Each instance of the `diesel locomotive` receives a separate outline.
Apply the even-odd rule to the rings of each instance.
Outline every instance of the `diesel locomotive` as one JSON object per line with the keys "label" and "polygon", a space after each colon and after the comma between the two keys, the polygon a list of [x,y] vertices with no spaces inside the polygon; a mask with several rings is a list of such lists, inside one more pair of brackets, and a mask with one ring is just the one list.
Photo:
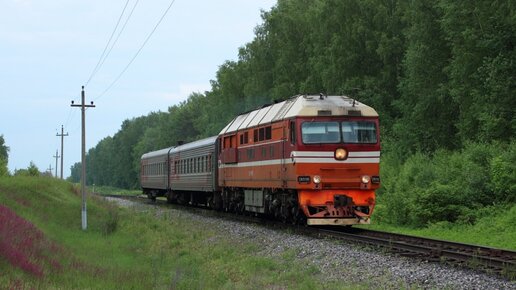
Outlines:
{"label": "diesel locomotive", "polygon": [[284,101],[238,115],[216,136],[193,142],[144,154],[141,158],[141,170],[140,179],[143,192],[151,199],[164,195],[170,203],[202,205],[218,210],[269,216],[288,222],[316,225],[343,225],[368,224],[375,205],[375,191],[380,185],[379,167],[380,157],[379,122],[377,112],[372,108],[347,96],[298,95]]}

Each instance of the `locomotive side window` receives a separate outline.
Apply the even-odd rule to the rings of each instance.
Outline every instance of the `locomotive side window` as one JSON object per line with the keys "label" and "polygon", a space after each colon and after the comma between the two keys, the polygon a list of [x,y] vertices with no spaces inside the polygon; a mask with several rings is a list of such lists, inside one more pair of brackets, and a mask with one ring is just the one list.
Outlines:
{"label": "locomotive side window", "polygon": [[265,128],[265,140],[269,140],[272,139],[272,130],[271,126],[269,126]]}
{"label": "locomotive side window", "polygon": [[[254,142],[265,141],[263,140],[268,140],[272,139],[272,127],[270,126],[266,126],[268,127],[263,127],[258,129],[254,129],[253,132],[253,138]],[[247,136],[248,135],[244,136],[247,137]]]}
{"label": "locomotive side window", "polygon": [[302,135],[302,139],[303,143],[307,144],[326,143],[339,143],[341,139],[340,136],[340,127],[338,122],[305,122],[301,124]]}
{"label": "locomotive side window", "polygon": [[290,124],[290,138],[291,144],[295,144],[296,142],[296,130],[295,121],[291,121]]}
{"label": "locomotive side window", "polygon": [[342,122],[342,126],[343,138],[345,143],[360,143],[373,144],[377,143],[376,126],[374,122],[366,121],[348,121]]}
{"label": "locomotive side window", "polygon": [[248,144],[249,140],[249,134],[247,131],[243,133],[240,136],[240,144]]}

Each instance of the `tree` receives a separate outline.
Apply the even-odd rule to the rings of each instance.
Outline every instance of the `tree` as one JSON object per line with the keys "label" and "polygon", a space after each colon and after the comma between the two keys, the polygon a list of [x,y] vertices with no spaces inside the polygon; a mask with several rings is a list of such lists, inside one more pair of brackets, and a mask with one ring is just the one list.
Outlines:
{"label": "tree", "polygon": [[449,59],[449,65],[446,69],[450,78],[450,92],[453,99],[460,107],[458,127],[460,136],[463,140],[480,141],[502,140],[508,141],[516,135],[516,64],[516,18],[515,13],[516,7],[513,1],[486,1],[444,0],[439,3],[444,13],[440,21],[442,28],[445,33],[447,44],[451,49],[451,55]]}
{"label": "tree", "polygon": [[71,169],[71,174],[67,179],[68,181],[76,183],[80,182],[81,176],[81,164],[82,163],[78,162],[71,166],[70,171]]}
{"label": "tree", "polygon": [[4,176],[8,176],[9,174],[8,168],[7,166],[7,162],[5,158],[0,157],[0,177]]}
{"label": "tree", "polygon": [[400,98],[396,103],[402,115],[395,127],[395,133],[398,137],[398,142],[402,143],[401,150],[412,152],[432,152],[439,148],[457,148],[460,143],[456,137],[456,126],[459,108],[448,92],[448,77],[445,72],[445,68],[449,62],[451,52],[438,20],[442,18],[442,10],[436,5],[436,1],[416,1],[409,4],[405,17],[408,25],[405,31],[407,45],[405,55],[403,59],[403,70],[401,79],[399,83]]}
{"label": "tree", "polygon": [[28,168],[27,167],[28,175],[31,176],[39,176],[40,174],[40,172],[37,166],[31,161]]}
{"label": "tree", "polygon": [[8,167],[8,155],[10,148],[5,145],[4,135],[0,135],[0,176],[4,176],[9,175]]}

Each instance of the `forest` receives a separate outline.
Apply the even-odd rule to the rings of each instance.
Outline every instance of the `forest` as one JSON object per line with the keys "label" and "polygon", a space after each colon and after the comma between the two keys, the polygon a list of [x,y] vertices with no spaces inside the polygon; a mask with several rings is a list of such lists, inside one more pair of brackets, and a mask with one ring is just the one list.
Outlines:
{"label": "forest", "polygon": [[[419,227],[438,222],[472,223],[486,211],[516,209],[516,80],[516,1],[431,0],[427,1],[369,0],[279,0],[271,10],[262,12],[263,23],[255,28],[255,38],[238,49],[238,59],[221,64],[209,91],[192,93],[186,101],[170,107],[167,112],[158,112],[124,121],[117,133],[102,140],[87,153],[87,183],[125,188],[138,188],[139,159],[143,153],[214,135],[239,113],[299,94],[317,93],[348,95],[375,108],[380,115],[382,152],[381,163],[382,186],[378,193],[376,218],[388,223]],[[80,162],[72,167],[72,182],[80,179]]]}

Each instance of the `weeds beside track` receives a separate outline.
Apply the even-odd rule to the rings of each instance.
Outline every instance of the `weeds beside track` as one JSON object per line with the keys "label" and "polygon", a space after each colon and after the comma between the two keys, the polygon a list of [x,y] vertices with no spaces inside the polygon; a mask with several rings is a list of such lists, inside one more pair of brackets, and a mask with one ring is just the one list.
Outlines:
{"label": "weeds beside track", "polygon": [[202,215],[207,215],[222,218],[262,224],[275,227],[291,229],[295,233],[313,236],[319,238],[329,238],[363,244],[381,248],[393,253],[439,263],[472,269],[490,274],[496,274],[511,280],[516,280],[516,252],[514,251],[442,240],[371,230],[357,228],[328,226],[322,227],[306,227],[283,224],[276,221],[266,220],[260,217],[218,212],[201,207],[189,207],[170,205],[163,200],[151,201],[142,196],[105,195],[111,197],[129,199],[136,201],[163,206],[173,206],[174,208],[192,211]]}

